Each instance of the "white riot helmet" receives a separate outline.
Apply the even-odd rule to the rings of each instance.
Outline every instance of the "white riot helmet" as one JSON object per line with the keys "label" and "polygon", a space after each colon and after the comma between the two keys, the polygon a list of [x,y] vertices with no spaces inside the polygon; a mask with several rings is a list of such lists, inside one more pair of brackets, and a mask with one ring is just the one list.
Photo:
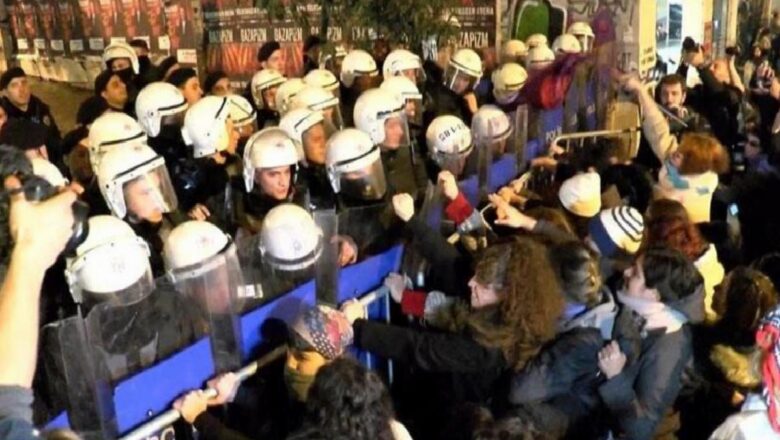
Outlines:
{"label": "white riot helmet", "polygon": [[507,142],[512,133],[512,126],[509,117],[498,107],[494,105],[483,105],[474,115],[472,119],[471,130],[474,143],[480,146],[480,148],[490,148],[493,157],[497,158],[504,154],[506,150]]}
{"label": "white riot helmet", "polygon": [[537,47],[542,46],[548,46],[548,40],[547,36],[543,34],[537,33],[538,34],[533,34],[526,39],[526,45],[529,51]]}
{"label": "white riot helmet", "polygon": [[113,215],[120,218],[130,216],[142,220],[153,220],[160,217],[164,213],[174,211],[178,204],[163,158],[155,153],[151,148],[145,145],[132,145],[108,150],[101,161],[96,173],[100,190]]}
{"label": "white riot helmet", "polygon": [[472,90],[479,81],[483,73],[483,69],[482,62],[478,54],[473,49],[459,49],[450,59],[445,74],[444,82],[446,86],[458,94],[462,95]]}
{"label": "white riot helmet", "polygon": [[353,118],[356,128],[368,134],[374,144],[393,150],[410,145],[408,124],[406,119],[405,104],[400,97],[384,89],[378,88],[363,92],[356,102],[354,107]]}
{"label": "white riot helmet", "polygon": [[422,125],[422,95],[415,83],[405,76],[392,76],[394,77],[385,78],[380,87],[381,89],[386,90],[399,96],[405,104],[406,115],[409,123],[419,127]]}
{"label": "white riot helmet", "polygon": [[344,86],[348,88],[352,87],[356,78],[362,76],[374,77],[378,75],[378,69],[374,58],[366,51],[356,49],[349,52],[343,60],[341,68],[340,79]]}
{"label": "white riot helmet", "polygon": [[561,54],[578,54],[582,52],[581,44],[578,39],[574,35],[568,34],[562,34],[555,39],[553,43],[552,50],[556,55]]}
{"label": "white riot helmet", "polygon": [[330,71],[326,69],[313,69],[304,76],[303,80],[308,85],[320,87],[329,92],[334,96],[339,97],[340,91],[340,86],[338,78]]}
{"label": "white riot helmet", "polygon": [[228,149],[231,141],[231,134],[227,125],[230,114],[228,97],[206,96],[191,106],[186,112],[182,134],[185,144],[193,146],[193,158],[202,158]]}
{"label": "white riot helmet", "polygon": [[[236,254],[236,248],[231,238],[210,222],[193,220],[182,223],[173,229],[165,240],[163,254],[167,276],[173,283],[177,291],[193,299],[204,312],[222,317],[235,316],[239,308],[238,299],[243,295],[239,292],[244,288],[243,278]],[[240,331],[231,326],[214,326],[210,332],[210,339],[229,340],[235,343],[240,343]]]}
{"label": "white riot helmet", "polygon": [[322,112],[326,129],[326,135],[329,137],[344,126],[339,104],[339,99],[321,87],[315,86],[306,86],[295,95],[290,105],[290,109],[299,108],[307,108],[311,110]]}
{"label": "white riot helmet", "polygon": [[76,248],[74,256],[66,259],[65,275],[75,302],[80,304],[86,302],[92,303],[110,299],[117,299],[123,302],[131,302],[154,290],[152,272],[149,259],[150,253],[147,243],[135,234],[127,223],[113,216],[101,215],[89,218],[89,231],[85,241]]}
{"label": "white riot helmet", "polygon": [[283,82],[277,89],[275,99],[275,106],[280,115],[282,116],[290,110],[292,109],[291,104],[293,99],[300,91],[306,87],[306,85],[302,79],[298,78],[291,78]]}
{"label": "white riot helmet", "polygon": [[416,84],[422,84],[425,80],[425,75],[422,64],[421,58],[417,55],[405,49],[395,49],[389,53],[385,59],[383,66],[383,76],[386,79],[396,76],[404,76],[408,78]]}
{"label": "white riot helmet", "polygon": [[259,109],[269,109],[273,110],[277,109],[276,104],[275,97],[270,97],[266,103],[266,98],[263,95],[266,90],[278,87],[287,80],[281,73],[273,69],[263,69],[254,74],[250,84],[252,96],[256,107]]}
{"label": "white riot helmet", "polygon": [[525,69],[517,63],[505,63],[493,72],[492,76],[493,88],[493,94],[497,101],[502,104],[506,104],[515,100],[527,81],[528,75]]}
{"label": "white riot helmet", "polygon": [[33,174],[44,179],[50,184],[55,187],[67,186],[68,180],[64,177],[57,167],[49,161],[40,157],[30,159],[33,171]]}
{"label": "white riot helmet", "polygon": [[319,67],[330,71],[336,75],[340,75],[341,67],[343,60],[347,54],[346,48],[341,44],[335,44],[335,45],[321,52],[320,59],[320,63]]}
{"label": "white riot helmet", "polygon": [[353,128],[348,128],[337,133],[329,139],[327,146],[326,167],[329,179],[335,193],[357,200],[380,200],[386,192],[386,182],[379,147],[375,145],[367,133]]}
{"label": "white riot helmet", "polygon": [[259,248],[264,263],[275,269],[285,271],[296,271],[310,268],[318,259],[323,249],[323,232],[316,224],[311,214],[301,207],[294,204],[285,203],[270,210],[263,220],[260,236]]}
{"label": "white riot helmet", "polygon": [[90,162],[94,173],[96,173],[102,157],[106,151],[126,146],[147,145],[147,136],[138,122],[126,114],[119,112],[109,112],[102,115],[95,120],[90,127],[88,139]]}
{"label": "white riot helmet", "polygon": [[110,71],[111,70],[109,65],[112,60],[120,58],[126,58],[130,60],[131,65],[133,72],[137,75],[140,71],[139,63],[137,55],[134,49],[128,44],[124,42],[113,42],[104,49],[102,56],[102,60]]}
{"label": "white riot helmet", "polygon": [[458,176],[462,173],[466,160],[473,150],[473,146],[471,130],[460,118],[450,115],[443,115],[435,118],[429,126],[426,132],[426,141],[431,158],[443,169],[447,170]]}
{"label": "white riot helmet", "polygon": [[530,71],[536,71],[544,69],[555,61],[555,53],[547,46],[538,46],[538,47],[531,49],[526,59],[526,68]]}
{"label": "white riot helmet", "polygon": [[247,99],[240,95],[234,94],[229,94],[227,97],[229,101],[229,114],[235,128],[238,129],[252,124],[255,122],[257,113],[254,107]]}
{"label": "white riot helmet", "polygon": [[501,59],[502,63],[512,62],[517,63],[523,62],[528,53],[528,49],[525,43],[519,40],[513,39],[506,42],[503,46]]}
{"label": "white riot helmet", "polygon": [[575,36],[580,42],[582,52],[587,53],[591,52],[593,48],[593,44],[595,40],[595,35],[590,25],[586,22],[581,21],[571,24],[568,29],[567,33]]}
{"label": "white riot helmet", "polygon": [[[312,162],[317,165],[324,165],[325,161],[325,146],[327,139],[324,124],[324,119],[321,111],[314,111],[307,108],[300,108],[289,111],[280,121],[279,126],[293,141],[296,145],[299,157],[303,163],[308,164]],[[318,157],[312,157],[314,153]],[[311,150],[318,150],[315,152]]]}
{"label": "white riot helmet", "polygon": [[[159,136],[162,125],[169,125],[165,123],[175,115],[183,115],[186,110],[188,105],[181,91],[172,84],[164,82],[153,82],[144,87],[139,93],[136,99],[135,109],[139,124],[149,137],[153,138]],[[183,124],[183,119],[174,122],[180,126]]]}
{"label": "white riot helmet", "polygon": [[164,243],[163,255],[166,268],[170,273],[194,266],[222,252],[231,242],[230,237],[213,224],[203,221],[187,221],[173,229]]}
{"label": "white riot helmet", "polygon": [[251,192],[255,185],[255,178],[256,170],[275,168],[287,166],[291,167],[291,175],[286,197],[289,193],[295,180],[295,175],[299,158],[298,150],[295,144],[285,131],[277,127],[269,127],[256,133],[249,138],[245,147],[243,159],[243,175],[247,192]]}

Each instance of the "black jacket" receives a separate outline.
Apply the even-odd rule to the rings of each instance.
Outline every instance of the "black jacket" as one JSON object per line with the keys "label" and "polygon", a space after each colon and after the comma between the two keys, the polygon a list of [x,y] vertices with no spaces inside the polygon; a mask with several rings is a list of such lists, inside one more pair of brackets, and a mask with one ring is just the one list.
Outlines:
{"label": "black jacket", "polygon": [[355,332],[355,345],[383,358],[390,359],[411,370],[412,377],[405,382],[414,391],[408,394],[409,398],[399,402],[403,412],[409,411],[411,420],[401,418],[416,438],[438,439],[442,428],[451,422],[449,418],[460,405],[469,402],[487,406],[500,406],[494,396],[505,396],[510,369],[500,349],[483,346],[467,335],[432,331],[421,331],[364,320],[357,320],[353,325]]}
{"label": "black jacket", "polygon": [[46,126],[48,130],[46,144],[49,160],[61,169],[64,169],[63,157],[60,146],[61,140],[61,133],[51,113],[49,106],[42,101],[37,96],[32,95],[26,111],[20,109],[10,102],[7,97],[0,98],[0,104],[6,112],[9,119],[27,119],[39,124]]}
{"label": "black jacket", "polygon": [[[710,70],[708,64],[697,69],[703,83],[688,91],[687,101],[693,109],[705,117],[708,121],[713,133],[724,146],[728,148],[735,144],[739,133],[738,117],[740,110],[742,93],[733,86],[719,82]],[[678,73],[686,77],[687,73],[687,66],[681,65]]]}
{"label": "black jacket", "polygon": [[194,424],[202,436],[202,440],[236,440],[253,439],[284,440],[291,433],[298,429],[302,423],[304,412],[304,404],[291,398],[287,390],[283,377],[284,357],[263,369],[240,386],[233,402],[222,411],[222,417],[218,418],[213,412],[204,412],[195,419]]}
{"label": "black jacket", "polygon": [[403,193],[409,193],[416,200],[424,194],[428,183],[424,159],[416,155],[414,151],[408,147],[402,147],[396,150],[386,151],[381,152],[381,157],[389,193],[392,195]]}

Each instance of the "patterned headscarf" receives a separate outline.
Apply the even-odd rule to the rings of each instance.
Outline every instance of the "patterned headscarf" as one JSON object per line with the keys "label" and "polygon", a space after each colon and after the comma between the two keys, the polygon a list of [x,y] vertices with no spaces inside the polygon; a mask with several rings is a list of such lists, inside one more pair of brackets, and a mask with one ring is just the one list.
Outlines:
{"label": "patterned headscarf", "polygon": [[777,397],[780,396],[780,305],[766,314],[760,322],[756,335],[756,341],[758,346],[764,354],[761,369],[762,376],[764,383],[764,389],[763,393],[768,409],[769,420],[775,432],[780,432],[780,402]]}
{"label": "patterned headscarf", "polygon": [[353,341],[353,329],[344,315],[339,311],[324,305],[306,308],[298,317],[292,327],[293,331],[313,347],[319,353],[329,360],[339,357]]}

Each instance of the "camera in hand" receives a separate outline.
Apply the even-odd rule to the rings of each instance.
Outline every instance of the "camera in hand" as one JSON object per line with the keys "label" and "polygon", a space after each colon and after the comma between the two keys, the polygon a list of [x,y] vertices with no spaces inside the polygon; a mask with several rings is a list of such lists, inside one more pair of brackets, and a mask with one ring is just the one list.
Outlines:
{"label": "camera in hand", "polygon": [[[87,238],[88,232],[88,222],[89,206],[81,201],[77,200],[72,204],[72,209],[74,221],[72,230],[72,234],[64,250],[64,254],[73,254],[78,246]],[[41,202],[56,196],[59,192],[57,188],[53,186],[46,180],[36,175],[28,175],[19,177],[22,183],[22,191],[26,200],[30,202]]]}

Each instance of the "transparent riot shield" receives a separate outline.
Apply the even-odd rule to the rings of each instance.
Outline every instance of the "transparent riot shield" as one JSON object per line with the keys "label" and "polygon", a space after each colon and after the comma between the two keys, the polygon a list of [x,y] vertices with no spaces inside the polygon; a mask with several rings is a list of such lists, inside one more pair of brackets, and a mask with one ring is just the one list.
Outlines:
{"label": "transparent riot shield", "polygon": [[478,191],[478,198],[479,202],[486,201],[490,192],[491,175],[494,153],[498,139],[493,139],[496,136],[495,129],[492,124],[488,123],[486,136],[484,138],[478,137],[475,141],[475,145],[477,149],[477,169]]}
{"label": "transparent riot shield", "polygon": [[113,403],[110,377],[105,374],[106,370],[96,366],[84,321],[79,315],[47,325],[43,330],[43,353],[46,367],[45,372],[49,393],[55,401],[64,402],[64,407],[67,411],[70,427],[85,440],[99,440],[117,437],[118,431]]}
{"label": "transparent riot shield", "polygon": [[525,170],[530,158],[527,152],[528,134],[528,109],[527,105],[520,105],[515,109],[513,121],[514,122],[513,131],[513,138],[514,140],[512,144],[517,159],[517,173],[522,174]]}
{"label": "transparent riot shield", "polygon": [[[339,218],[335,209],[315,211],[313,215],[314,221],[322,232],[322,249],[318,259],[314,262],[315,266],[314,271],[315,279],[316,297],[318,302],[334,306],[336,305],[339,288],[339,267],[357,260],[357,246],[351,238],[339,236],[338,222]],[[354,259],[350,256],[354,253]]]}
{"label": "transparent riot shield", "polygon": [[[248,293],[244,303],[244,311],[252,310],[289,292],[315,278],[318,261],[322,255],[338,245],[335,239],[337,228],[337,219],[334,211],[325,211],[312,219],[312,215],[299,208],[293,214],[275,217],[271,222],[267,216],[260,233],[253,236],[243,238],[237,243],[245,284],[244,292]],[[326,241],[324,231],[329,234]],[[334,258],[338,262],[338,253]]]}
{"label": "transparent riot shield", "polygon": [[221,252],[198,263],[170,271],[167,275],[176,290],[192,312],[197,328],[206,330],[210,339],[214,363],[218,372],[230,371],[240,367],[243,353],[239,314],[242,308],[246,289],[235,245],[231,241]]}
{"label": "transparent riot shield", "polygon": [[338,211],[338,221],[339,237],[353,241],[358,251],[358,259],[362,260],[369,256],[380,254],[401,241],[404,229],[404,224],[395,214],[390,201],[382,200],[371,204],[356,206],[346,206]]}

